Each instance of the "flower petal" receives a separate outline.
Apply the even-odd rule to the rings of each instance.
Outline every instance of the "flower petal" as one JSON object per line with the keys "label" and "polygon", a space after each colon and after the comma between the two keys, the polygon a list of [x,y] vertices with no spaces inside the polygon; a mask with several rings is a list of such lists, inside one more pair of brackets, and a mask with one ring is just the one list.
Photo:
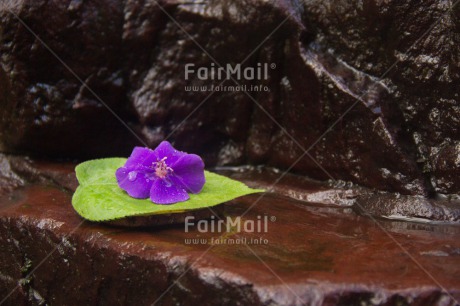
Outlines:
{"label": "flower petal", "polygon": [[135,147],[133,150],[124,167],[129,168],[144,168],[151,167],[153,163],[157,161],[157,158],[153,150],[150,149],[145,147]]}
{"label": "flower petal", "polygon": [[145,199],[149,197],[151,187],[153,183],[153,180],[149,178],[149,174],[144,171],[140,171],[136,168],[121,167],[117,169],[116,173],[116,177],[119,187],[126,191],[130,196],[136,198]]}
{"label": "flower petal", "polygon": [[204,163],[202,159],[197,155],[193,154],[186,154],[186,155],[177,160],[175,163],[170,166],[173,170],[173,172],[170,176],[171,181],[176,184],[184,188],[193,193],[199,193],[202,189],[205,183],[204,167]]}
{"label": "flower petal", "polygon": [[162,158],[167,157],[166,162],[168,166],[172,164],[177,161],[177,160],[183,156],[187,155],[187,153],[176,150],[168,141],[162,141],[153,151],[154,154],[157,160],[154,161],[164,159]]}
{"label": "flower petal", "polygon": [[171,204],[188,200],[189,196],[186,191],[182,187],[171,182],[167,179],[156,179],[153,184],[150,190],[150,198],[154,203],[159,204]]}

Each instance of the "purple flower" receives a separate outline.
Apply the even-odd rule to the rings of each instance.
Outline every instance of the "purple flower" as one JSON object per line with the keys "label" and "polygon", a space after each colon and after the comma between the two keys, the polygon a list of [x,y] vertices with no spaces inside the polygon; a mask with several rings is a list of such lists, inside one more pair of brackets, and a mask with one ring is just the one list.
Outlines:
{"label": "purple flower", "polygon": [[119,187],[126,191],[131,197],[143,199],[150,197],[153,202],[159,204],[170,204],[185,201],[189,199],[188,192],[195,193],[199,193],[203,188],[205,181],[203,160],[197,155],[175,150],[169,142],[163,140],[156,149],[152,150],[148,148],[140,147],[135,147],[131,155],[128,159],[123,167],[117,169],[116,176]]}

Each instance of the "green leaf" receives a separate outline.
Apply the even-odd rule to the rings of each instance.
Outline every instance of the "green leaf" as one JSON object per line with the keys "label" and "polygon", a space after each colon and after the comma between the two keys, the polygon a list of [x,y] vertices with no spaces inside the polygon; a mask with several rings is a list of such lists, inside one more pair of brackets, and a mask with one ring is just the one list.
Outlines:
{"label": "green leaf", "polygon": [[126,192],[119,188],[115,176],[115,171],[126,163],[126,158],[108,158],[88,161],[80,164],[76,167],[76,172],[77,178],[80,184],[73,196],[72,200],[72,204],[75,210],[84,218],[93,221],[106,221],[118,219],[131,216],[164,214],[179,213],[215,206],[241,196],[264,191],[259,189],[253,189],[248,187],[242,183],[217,174],[205,171],[206,182],[202,191],[198,194],[190,194],[190,199],[184,202],[168,205],[160,205],[153,203],[148,199],[141,200],[130,197]]}

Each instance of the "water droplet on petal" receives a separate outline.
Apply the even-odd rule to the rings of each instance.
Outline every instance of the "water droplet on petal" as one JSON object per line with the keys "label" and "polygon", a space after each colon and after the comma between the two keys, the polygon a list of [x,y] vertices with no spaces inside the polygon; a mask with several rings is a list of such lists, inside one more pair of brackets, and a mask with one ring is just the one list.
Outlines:
{"label": "water droplet on petal", "polygon": [[171,181],[166,179],[166,181],[165,179],[166,187],[171,187],[172,184]]}
{"label": "water droplet on petal", "polygon": [[136,171],[132,171],[128,173],[128,177],[129,181],[133,181],[135,180],[137,176],[137,172]]}

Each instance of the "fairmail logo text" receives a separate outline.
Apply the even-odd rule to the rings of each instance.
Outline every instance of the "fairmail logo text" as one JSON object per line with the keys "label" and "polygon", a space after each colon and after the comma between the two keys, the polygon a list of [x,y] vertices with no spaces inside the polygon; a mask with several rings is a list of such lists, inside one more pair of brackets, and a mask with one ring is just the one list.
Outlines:
{"label": "fairmail logo text", "polygon": [[237,80],[267,80],[269,77],[269,70],[277,68],[275,64],[261,63],[257,63],[255,67],[242,67],[240,63],[235,65],[227,64],[224,66],[217,66],[213,63],[211,63],[210,67],[198,67],[198,69],[194,63],[189,63],[185,65],[185,80],[196,78],[200,80],[228,80],[232,79]]}
{"label": "fairmail logo text", "polygon": [[197,230],[198,232],[205,233],[211,232],[213,233],[232,232],[263,233],[267,233],[269,228],[268,224],[275,221],[275,217],[270,217],[265,215],[263,216],[259,216],[255,219],[246,219],[244,220],[240,217],[232,217],[228,216],[222,219],[218,219],[213,216],[209,219],[205,220],[200,220],[196,221],[194,216],[187,216],[185,219],[185,232],[189,232],[191,230]]}

